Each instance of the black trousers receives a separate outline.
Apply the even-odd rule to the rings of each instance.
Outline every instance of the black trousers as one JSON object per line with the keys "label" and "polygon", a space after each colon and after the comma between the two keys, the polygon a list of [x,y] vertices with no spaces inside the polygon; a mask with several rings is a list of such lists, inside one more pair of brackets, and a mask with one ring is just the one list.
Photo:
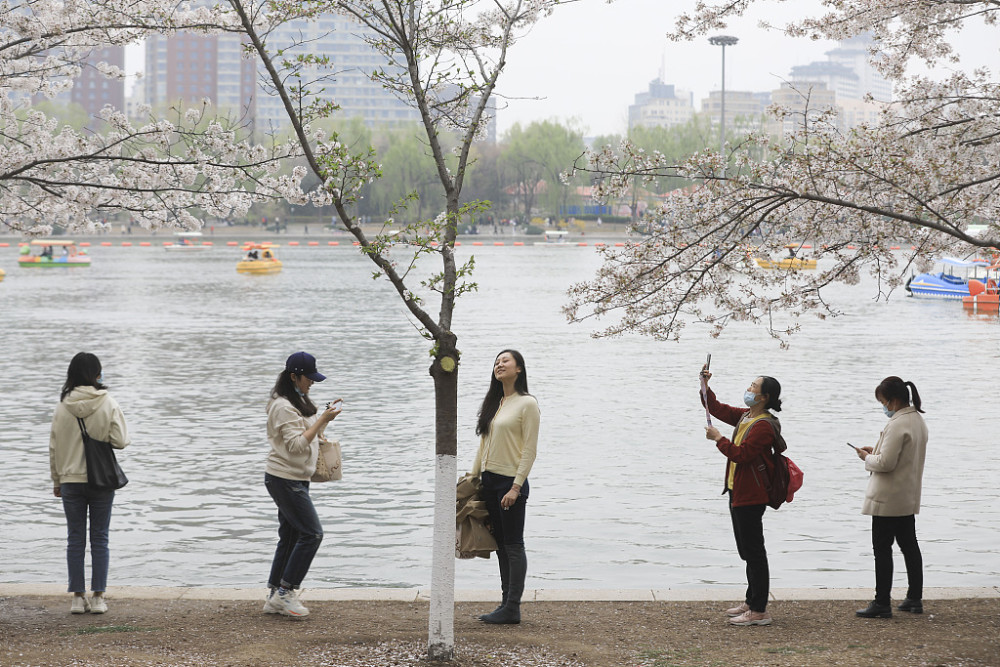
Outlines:
{"label": "black trousers", "polygon": [[745,600],[752,611],[763,613],[766,609],[769,593],[769,566],[764,541],[762,519],[766,508],[766,504],[732,507],[732,493],[729,494],[730,511],[737,548],[740,557],[746,564],[747,587]]}
{"label": "black trousers", "polygon": [[872,516],[872,540],[875,563],[875,603],[888,606],[891,602],[891,592],[894,569],[892,547],[894,541],[898,545],[903,555],[908,579],[908,591],[906,597],[913,600],[921,600],[923,587],[922,558],[915,532],[915,515],[893,517]]}

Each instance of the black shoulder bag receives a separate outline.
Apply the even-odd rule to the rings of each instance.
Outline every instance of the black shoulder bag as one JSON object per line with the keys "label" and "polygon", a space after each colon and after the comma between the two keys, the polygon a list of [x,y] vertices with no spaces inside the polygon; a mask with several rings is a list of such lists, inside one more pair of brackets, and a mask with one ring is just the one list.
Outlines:
{"label": "black shoulder bag", "polygon": [[100,490],[114,490],[122,488],[129,482],[118,462],[113,447],[110,442],[98,440],[89,436],[83,419],[78,417],[78,422],[83,440],[88,480],[88,485],[92,488]]}

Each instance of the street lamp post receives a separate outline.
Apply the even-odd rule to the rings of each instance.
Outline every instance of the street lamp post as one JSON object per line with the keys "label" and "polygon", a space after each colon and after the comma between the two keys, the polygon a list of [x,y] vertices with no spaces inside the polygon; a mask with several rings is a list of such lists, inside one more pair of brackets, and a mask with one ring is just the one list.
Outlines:
{"label": "street lamp post", "polygon": [[738,38],[734,36],[722,35],[709,37],[710,44],[722,47],[722,76],[721,99],[720,124],[720,156],[724,155],[725,137],[725,50],[726,46],[733,46],[738,43]]}

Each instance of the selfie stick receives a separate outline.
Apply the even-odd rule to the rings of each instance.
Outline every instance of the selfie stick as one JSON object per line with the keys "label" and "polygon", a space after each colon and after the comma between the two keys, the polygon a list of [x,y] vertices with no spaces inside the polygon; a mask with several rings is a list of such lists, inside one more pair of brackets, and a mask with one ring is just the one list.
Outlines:
{"label": "selfie stick", "polygon": [[[707,381],[703,374],[701,377],[701,392],[705,408],[707,426],[712,426],[711,415],[708,406]],[[709,369],[711,360],[711,354],[708,353],[705,368],[706,372]]]}

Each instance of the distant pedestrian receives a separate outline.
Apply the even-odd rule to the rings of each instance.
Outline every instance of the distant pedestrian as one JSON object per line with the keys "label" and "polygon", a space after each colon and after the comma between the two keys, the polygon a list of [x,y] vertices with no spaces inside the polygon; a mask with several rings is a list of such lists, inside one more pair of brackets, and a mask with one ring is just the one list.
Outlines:
{"label": "distant pedestrian", "polygon": [[862,510],[862,514],[872,516],[872,541],[875,564],[875,598],[868,607],[857,611],[856,616],[867,618],[892,617],[891,594],[893,574],[892,544],[895,540],[904,556],[908,585],[906,597],[896,609],[907,612],[922,613],[923,573],[922,557],[915,531],[915,515],[919,512],[928,430],[922,417],[921,400],[915,385],[896,376],[884,378],[875,390],[875,395],[889,420],[874,447],[866,446],[855,449],[870,475]]}
{"label": "distant pedestrian", "polygon": [[769,499],[764,483],[758,478],[759,474],[771,474],[773,452],[777,442],[776,431],[780,426],[771,411],[781,411],[780,385],[776,379],[766,376],[756,377],[745,392],[743,399],[746,408],[729,406],[719,402],[707,384],[712,375],[707,369],[702,369],[702,376],[705,380],[707,405],[711,415],[736,428],[732,441],[725,437],[713,426],[706,426],[706,438],[715,441],[718,449],[727,458],[723,493],[728,495],[730,514],[739,557],[746,562],[747,589],[744,602],[726,611],[731,625],[769,625],[773,620],[766,610],[769,592],[769,565],[765,547],[762,521]]}
{"label": "distant pedestrian", "polygon": [[482,484],[481,495],[487,506],[493,533],[498,546],[497,555],[501,580],[502,602],[492,613],[480,615],[480,619],[489,624],[519,624],[521,619],[520,606],[526,578],[527,562],[523,536],[529,488],[528,476],[536,456],[540,413],[536,399],[528,393],[527,372],[522,354],[514,350],[504,350],[496,357],[488,391],[480,407],[476,431],[481,439],[471,473],[480,476]]}
{"label": "distant pedestrian", "polygon": [[[80,419],[91,437],[111,443],[114,448],[123,449],[129,444],[126,422],[121,409],[104,384],[101,363],[97,356],[81,351],[71,359],[52,422],[49,447],[51,476],[54,496],[61,498],[67,522],[67,543],[68,591],[74,594],[71,607],[72,614],[92,613],[103,614],[108,610],[104,597],[109,569],[109,527],[115,491],[91,488],[88,484],[87,468]],[[85,567],[88,521],[91,553],[91,599],[86,598]]]}
{"label": "distant pedestrian", "polygon": [[341,413],[339,404],[320,413],[309,397],[310,386],[327,378],[317,371],[315,357],[305,352],[297,352],[287,358],[284,370],[279,374],[267,406],[267,435],[271,448],[267,460],[264,484],[278,509],[278,541],[268,581],[269,593],[263,612],[299,617],[308,616],[309,612],[299,601],[297,592],[308,571],[323,538],[323,529],[309,494],[310,480],[315,471],[319,447],[325,427]]}

